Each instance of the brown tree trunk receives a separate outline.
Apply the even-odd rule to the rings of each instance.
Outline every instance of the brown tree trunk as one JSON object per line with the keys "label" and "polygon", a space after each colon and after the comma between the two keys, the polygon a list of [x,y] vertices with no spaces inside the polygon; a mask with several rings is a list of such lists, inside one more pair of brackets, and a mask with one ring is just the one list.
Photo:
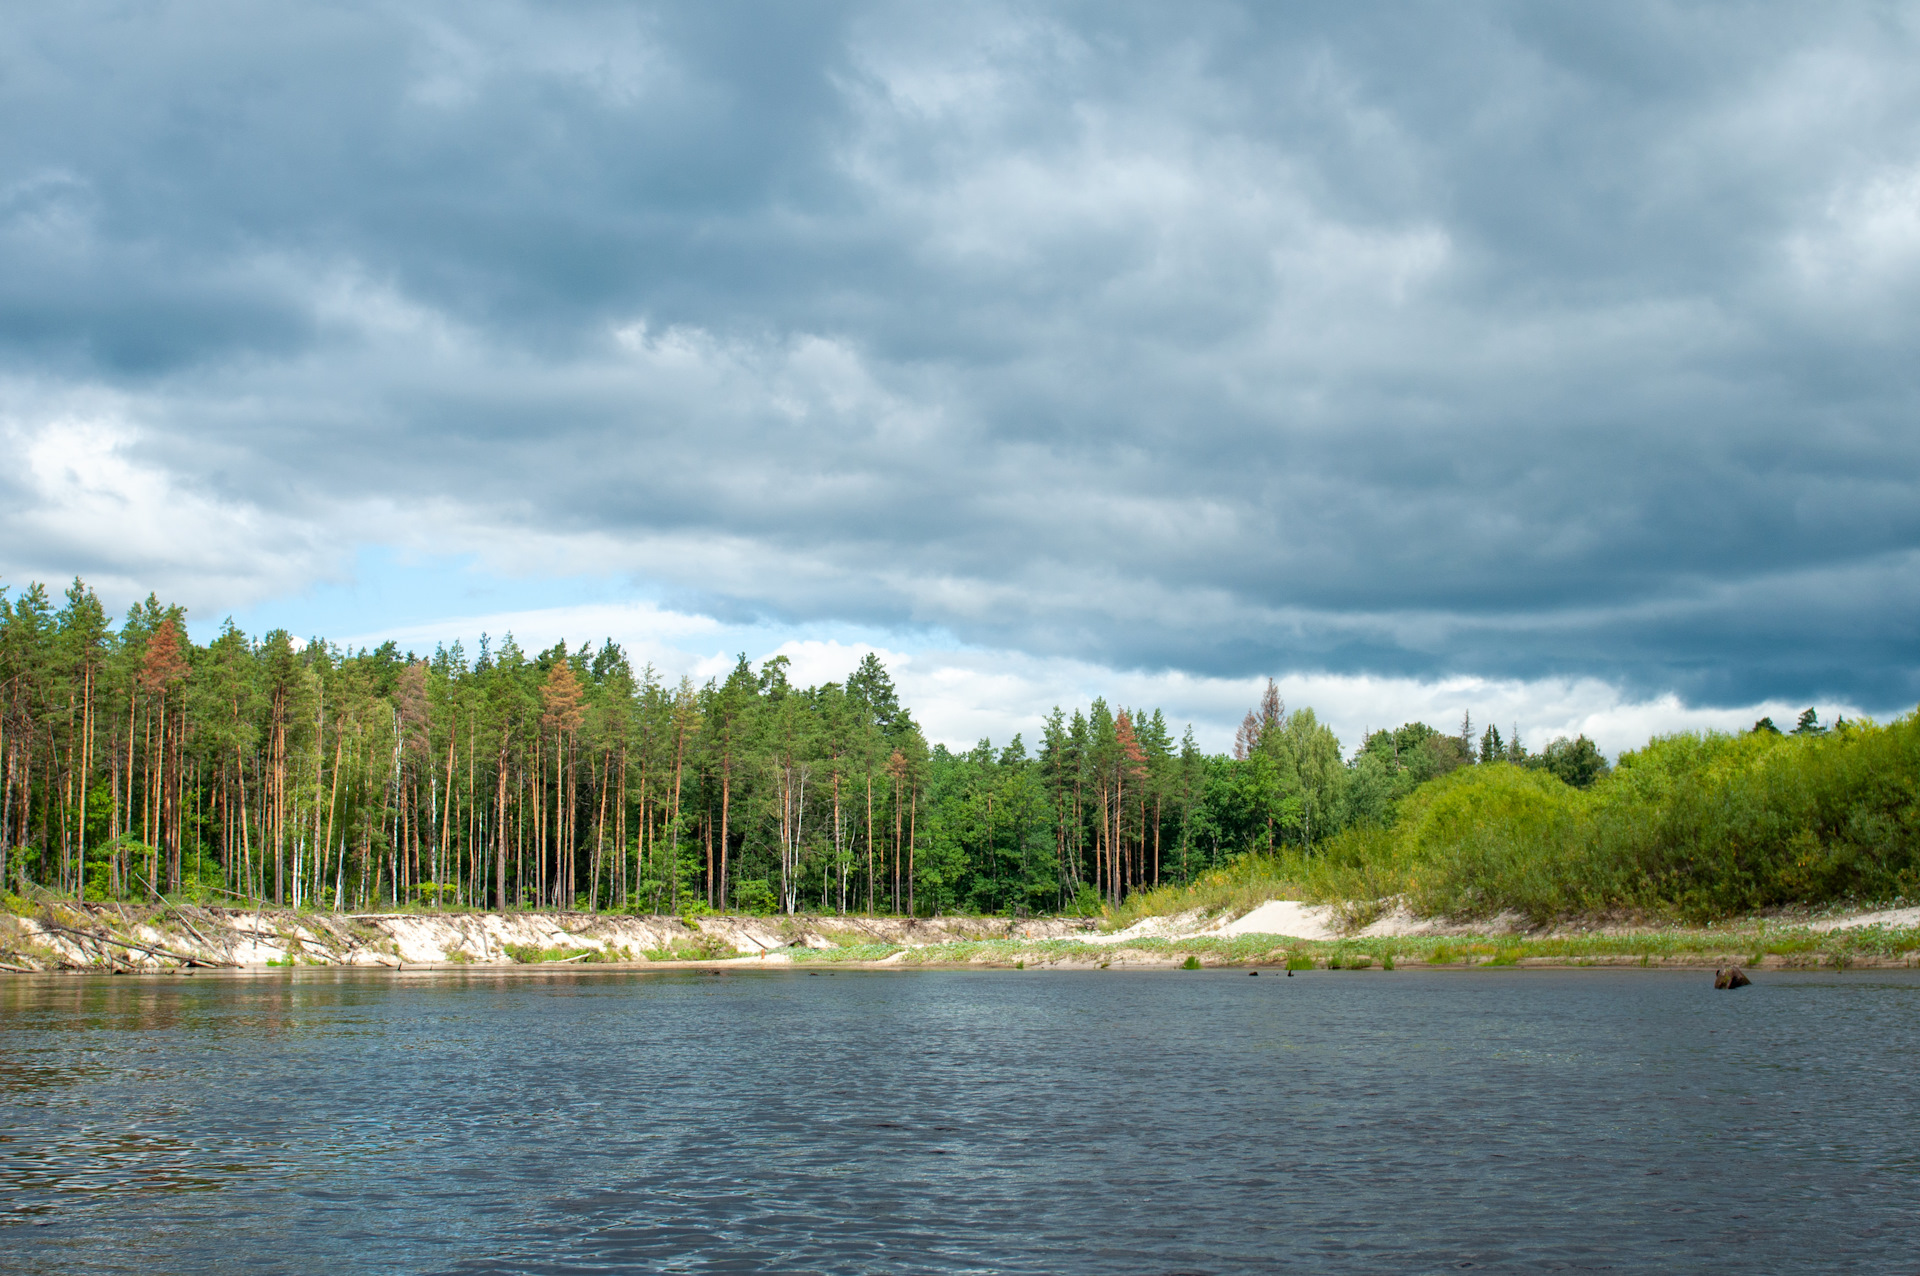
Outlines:
{"label": "brown tree trunk", "polygon": [[503,912],[507,909],[506,883],[507,843],[507,752],[503,733],[502,746],[497,755],[495,818],[495,895],[496,907]]}
{"label": "brown tree trunk", "polygon": [[726,906],[726,889],[727,861],[730,839],[730,787],[731,755],[730,746],[722,753],[722,798],[719,837],[719,864],[718,899],[709,903],[724,911]]}

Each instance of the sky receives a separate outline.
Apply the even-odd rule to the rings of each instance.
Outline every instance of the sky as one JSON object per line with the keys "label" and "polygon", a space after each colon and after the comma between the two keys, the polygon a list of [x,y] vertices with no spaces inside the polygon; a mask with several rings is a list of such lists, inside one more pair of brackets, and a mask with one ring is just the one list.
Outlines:
{"label": "sky", "polygon": [[959,746],[1034,730],[1053,703],[1158,705],[1217,750],[1270,676],[1355,746],[1362,731],[1408,720],[1496,722],[1534,744],[1584,730],[1613,753],[1661,731],[1748,726],[1760,713],[1902,714],[1920,695],[1920,9],[1912,4],[1124,3],[247,4],[78,1],[13,9],[0,40],[0,585],[84,578],[118,609],[151,591],[188,607],[196,637],[234,622],[344,642],[617,641],[673,679],[786,653],[807,681],[842,677],[867,650],[883,655],[931,738]]}

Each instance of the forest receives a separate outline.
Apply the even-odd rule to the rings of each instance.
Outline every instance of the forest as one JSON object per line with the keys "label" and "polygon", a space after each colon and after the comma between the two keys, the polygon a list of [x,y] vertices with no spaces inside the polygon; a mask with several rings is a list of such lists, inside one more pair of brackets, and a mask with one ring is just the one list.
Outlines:
{"label": "forest", "polygon": [[1142,890],[1185,883],[1246,853],[1310,848],[1347,829],[1391,824],[1397,804],[1426,782],[1477,762],[1506,762],[1582,787],[1605,775],[1607,762],[1584,736],[1532,754],[1494,729],[1447,734],[1419,722],[1371,733],[1351,759],[1309,707],[1287,711],[1272,683],[1240,728],[1231,755],[1202,753],[1188,727],[1177,740],[1162,711],[1094,703],[1048,716],[1037,738],[958,752],[928,743],[882,663],[870,654],[842,682],[796,687],[781,655],[753,666],[743,655],[725,679],[669,684],[611,643],[526,653],[508,636],[439,646],[425,658],[388,644],[354,651],[277,630],[255,641],[228,622],[203,646],[189,639],[182,610],[149,597],[115,624],[96,594],[77,578],[58,601],[42,584],[0,593],[0,848],[11,888],[96,900],[178,898],[356,911],[394,907],[941,914],[1099,912]]}

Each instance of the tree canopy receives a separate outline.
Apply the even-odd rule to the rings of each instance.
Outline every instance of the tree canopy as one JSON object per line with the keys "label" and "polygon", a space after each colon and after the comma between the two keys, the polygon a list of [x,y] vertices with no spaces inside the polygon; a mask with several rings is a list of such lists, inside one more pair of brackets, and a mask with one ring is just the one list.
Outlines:
{"label": "tree canopy", "polygon": [[[404,653],[393,643],[353,650],[276,629],[255,640],[227,623],[204,645],[189,639],[183,610],[149,596],[114,627],[96,595],[76,579],[58,607],[39,583],[0,597],[0,840],[9,884],[98,899],[177,894],[344,910],[404,905],[657,910],[1024,912],[1100,909],[1143,887],[1182,881],[1248,850],[1311,846],[1355,822],[1378,821],[1415,786],[1475,761],[1475,742],[1417,723],[1370,734],[1352,760],[1311,708],[1287,709],[1271,682],[1227,755],[1206,754],[1157,709],[1107,703],[1054,710],[1033,735],[959,751],[928,741],[880,659],[868,653],[842,682],[798,687],[784,655],[753,664],[742,654],[725,678],[669,683],[610,641],[526,653],[510,635]],[[1536,758],[1491,730],[1477,751],[1589,785],[1607,766],[1590,741],[1555,742]]]}

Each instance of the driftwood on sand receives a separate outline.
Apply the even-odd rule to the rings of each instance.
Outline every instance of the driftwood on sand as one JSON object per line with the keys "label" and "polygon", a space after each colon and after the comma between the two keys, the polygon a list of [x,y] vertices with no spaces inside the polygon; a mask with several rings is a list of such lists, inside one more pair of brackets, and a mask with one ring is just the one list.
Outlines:
{"label": "driftwood on sand", "polygon": [[238,968],[238,963],[194,956],[119,938],[108,934],[69,927],[49,920],[44,920],[40,923],[45,929],[90,941],[97,945],[111,945],[177,961],[190,966]]}

